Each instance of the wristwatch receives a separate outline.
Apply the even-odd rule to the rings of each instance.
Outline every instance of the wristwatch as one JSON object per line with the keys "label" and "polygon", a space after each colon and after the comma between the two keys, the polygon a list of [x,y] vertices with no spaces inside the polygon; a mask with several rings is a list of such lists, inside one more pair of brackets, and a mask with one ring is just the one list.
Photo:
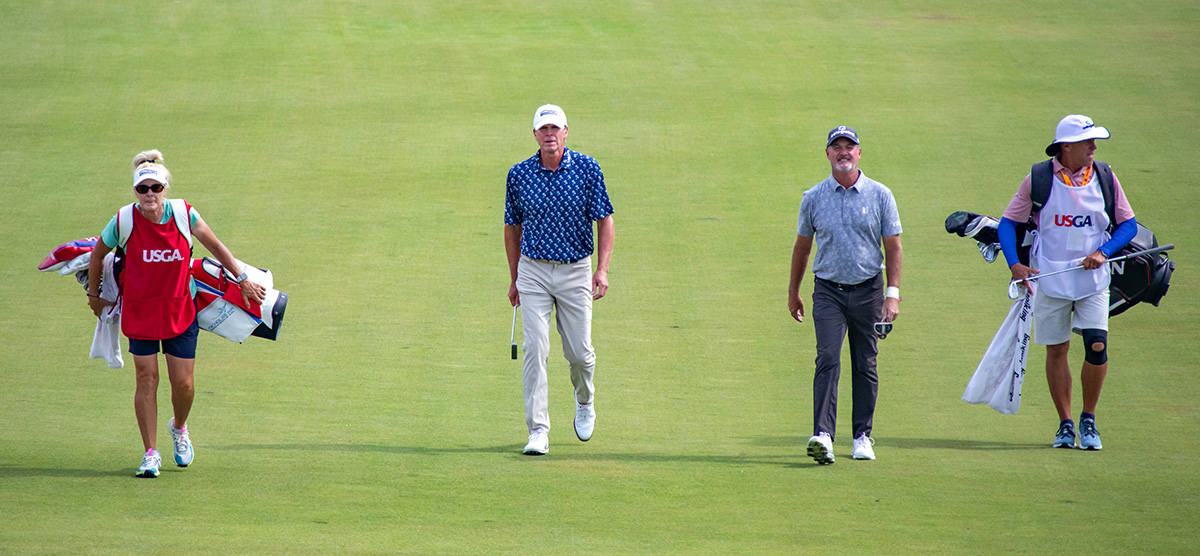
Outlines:
{"label": "wristwatch", "polygon": [[240,275],[235,278],[229,280],[235,284],[239,284],[245,280],[246,280],[248,276],[247,276],[246,272],[243,271]]}

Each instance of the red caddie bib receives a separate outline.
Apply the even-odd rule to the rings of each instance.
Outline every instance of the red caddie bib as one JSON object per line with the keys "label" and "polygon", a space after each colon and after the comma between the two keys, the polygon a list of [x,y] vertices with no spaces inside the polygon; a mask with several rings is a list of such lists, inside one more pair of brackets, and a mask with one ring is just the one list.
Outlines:
{"label": "red caddie bib", "polygon": [[133,213],[133,227],[125,248],[124,270],[121,275],[123,303],[121,321],[122,332],[129,338],[145,340],[160,340],[172,338],[184,332],[195,319],[196,311],[190,292],[190,267],[191,249],[189,243],[172,219],[165,224],[152,222],[135,209]]}

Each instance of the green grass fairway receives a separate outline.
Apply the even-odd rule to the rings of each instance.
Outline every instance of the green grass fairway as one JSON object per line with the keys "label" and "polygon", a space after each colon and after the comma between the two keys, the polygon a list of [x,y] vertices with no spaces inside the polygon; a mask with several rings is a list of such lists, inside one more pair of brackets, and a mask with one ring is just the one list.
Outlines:
{"label": "green grass fairway", "polygon": [[[1200,271],[1194,155],[1200,148],[1200,6],[1195,2],[712,2],[275,1],[143,3],[118,1],[0,2],[0,554],[431,554],[1200,554],[1200,380]],[[984,264],[972,242],[944,233],[943,220],[955,209],[1000,214],[1062,115],[1084,113],[1113,132],[1096,156],[1114,167],[1140,220],[1172,244],[1178,269],[1161,307],[1140,306],[1112,320],[1111,366],[1098,414],[1105,449],[1097,453],[1049,449],[1058,422],[1043,379],[1044,348],[1033,350],[1020,413],[1012,417],[959,401],[966,383],[1008,308],[1005,266]],[[162,150],[174,178],[171,196],[188,199],[239,259],[271,269],[291,300],[279,341],[236,344],[202,332],[191,427],[197,460],[186,470],[167,464],[158,480],[134,479],[141,445],[132,409],[133,374],[87,358],[94,322],[74,279],[35,271],[45,254],[61,242],[97,234],[121,205],[131,201],[129,160],[149,147]],[[548,101],[563,105],[572,125],[568,146],[596,157],[605,171],[618,229],[609,295],[594,307],[598,425],[592,442],[576,441],[567,366],[552,346],[550,454],[536,459],[519,454],[526,439],[518,362],[509,359],[508,275],[501,232],[506,169],[536,152],[529,125],[534,108]],[[842,427],[832,467],[817,467],[803,452],[811,431],[812,327],[788,319],[785,294],[800,194],[830,172],[822,151],[825,133],[838,123],[855,126],[863,139],[862,169],[895,191],[904,225],[904,303],[895,331],[881,346],[876,462],[850,460],[848,375],[842,382]],[[159,394],[161,423],[171,415],[165,370]],[[1076,345],[1070,359],[1076,376],[1083,351]]]}

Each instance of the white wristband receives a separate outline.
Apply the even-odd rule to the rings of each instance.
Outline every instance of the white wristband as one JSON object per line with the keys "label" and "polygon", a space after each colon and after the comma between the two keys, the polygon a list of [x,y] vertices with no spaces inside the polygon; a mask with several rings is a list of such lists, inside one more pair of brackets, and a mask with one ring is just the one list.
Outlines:
{"label": "white wristband", "polygon": [[898,300],[900,299],[899,288],[897,287],[887,287],[886,289],[885,298],[894,298]]}

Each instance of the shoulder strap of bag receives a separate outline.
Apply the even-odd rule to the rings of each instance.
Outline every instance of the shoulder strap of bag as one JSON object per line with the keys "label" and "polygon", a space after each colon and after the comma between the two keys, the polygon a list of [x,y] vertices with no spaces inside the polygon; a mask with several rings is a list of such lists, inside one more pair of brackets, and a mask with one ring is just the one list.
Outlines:
{"label": "shoulder strap of bag", "polygon": [[174,222],[181,233],[186,239],[191,249],[193,245],[193,241],[190,224],[190,208],[183,199],[171,199],[167,201],[172,204]]}
{"label": "shoulder strap of bag", "polygon": [[133,214],[135,203],[131,203],[121,208],[118,212],[118,242],[117,247],[123,249],[131,236],[133,224]]}
{"label": "shoulder strap of bag", "polygon": [[1031,179],[1031,198],[1033,205],[1033,212],[1040,211],[1048,200],[1052,188],[1053,172],[1052,159],[1048,159],[1032,166],[1030,175]]}
{"label": "shoulder strap of bag", "polygon": [[1108,231],[1111,233],[1116,227],[1114,183],[1111,167],[1104,162],[1094,161],[1094,165],[1096,170],[1096,176],[1099,180],[1100,186],[1104,200],[1105,210],[1109,218],[1109,224]]}

